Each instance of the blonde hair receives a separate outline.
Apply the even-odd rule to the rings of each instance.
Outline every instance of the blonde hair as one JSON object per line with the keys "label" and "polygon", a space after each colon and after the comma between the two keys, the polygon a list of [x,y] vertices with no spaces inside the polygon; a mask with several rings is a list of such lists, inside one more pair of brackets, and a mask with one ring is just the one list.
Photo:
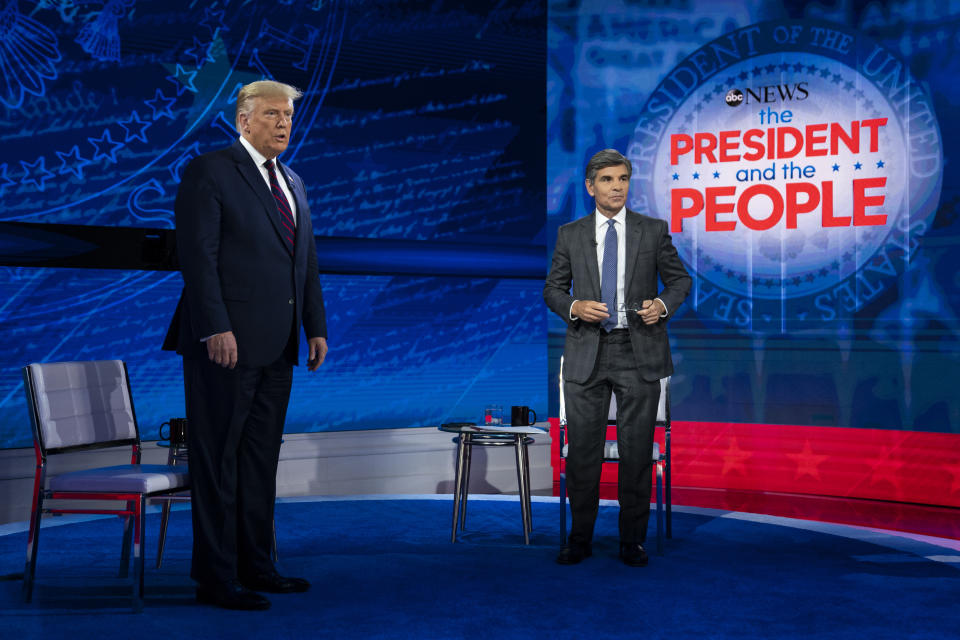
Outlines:
{"label": "blonde hair", "polygon": [[240,130],[240,114],[250,115],[253,110],[254,100],[260,98],[285,97],[293,101],[302,97],[302,91],[290,85],[270,80],[263,80],[253,82],[241,87],[237,95],[235,125],[238,131]]}

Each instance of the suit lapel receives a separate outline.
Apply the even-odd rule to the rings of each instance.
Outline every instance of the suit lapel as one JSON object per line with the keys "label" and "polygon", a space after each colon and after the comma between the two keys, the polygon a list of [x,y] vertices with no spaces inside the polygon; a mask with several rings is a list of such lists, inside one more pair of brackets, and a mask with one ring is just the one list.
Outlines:
{"label": "suit lapel", "polygon": [[600,276],[597,261],[596,231],[595,227],[596,221],[595,212],[582,219],[580,234],[580,245],[586,259],[585,261],[589,277],[591,290],[590,293],[592,299],[600,300]]}
{"label": "suit lapel", "polygon": [[287,246],[283,236],[276,203],[258,167],[239,141],[233,144],[234,157],[238,171],[254,192],[263,206],[263,210],[274,229],[280,242]]}
{"label": "suit lapel", "polygon": [[306,203],[306,197],[298,181],[293,179],[289,170],[285,165],[277,162],[279,169],[279,173],[286,182],[289,189],[294,198],[295,214],[296,218],[295,223],[295,232],[294,241],[295,250],[297,250],[304,238],[302,229],[304,229],[303,218],[309,210]]}
{"label": "suit lapel", "polygon": [[626,212],[626,239],[625,246],[626,256],[624,285],[625,295],[629,295],[632,279],[636,269],[637,260],[639,252],[639,247],[641,243],[642,231],[638,214],[628,210]]}

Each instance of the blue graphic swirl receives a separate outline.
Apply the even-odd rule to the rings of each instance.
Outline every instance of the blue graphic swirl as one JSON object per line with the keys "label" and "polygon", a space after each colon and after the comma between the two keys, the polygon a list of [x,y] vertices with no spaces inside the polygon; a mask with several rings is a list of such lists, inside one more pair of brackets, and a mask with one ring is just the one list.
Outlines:
{"label": "blue graphic swirl", "polygon": [[45,93],[45,80],[54,80],[57,76],[56,64],[61,58],[56,36],[51,30],[35,20],[19,12],[16,0],[9,0],[0,15],[0,102],[10,108],[17,108],[22,106],[26,92],[39,97]]}

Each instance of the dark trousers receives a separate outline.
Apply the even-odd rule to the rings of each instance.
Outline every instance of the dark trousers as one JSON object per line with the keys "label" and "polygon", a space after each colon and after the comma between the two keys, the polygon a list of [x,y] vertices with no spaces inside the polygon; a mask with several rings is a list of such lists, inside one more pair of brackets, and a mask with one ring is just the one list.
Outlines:
{"label": "dark trousers", "polygon": [[661,384],[643,380],[637,368],[628,332],[618,331],[602,335],[595,369],[585,383],[565,382],[564,391],[569,445],[566,466],[567,486],[572,516],[570,544],[591,544],[599,501],[599,487],[611,392],[615,394],[617,402],[617,440],[620,459],[618,473],[618,496],[620,504],[619,527],[620,542],[626,543],[645,542],[650,509],[652,453],[656,417]]}
{"label": "dark trousers", "polygon": [[192,487],[193,553],[191,577],[203,585],[275,570],[271,555],[277,470],[284,423],[292,382],[292,364],[285,354],[272,364],[264,367],[238,367],[232,370],[221,367],[206,358],[184,358],[184,374],[188,431],[189,465]]}

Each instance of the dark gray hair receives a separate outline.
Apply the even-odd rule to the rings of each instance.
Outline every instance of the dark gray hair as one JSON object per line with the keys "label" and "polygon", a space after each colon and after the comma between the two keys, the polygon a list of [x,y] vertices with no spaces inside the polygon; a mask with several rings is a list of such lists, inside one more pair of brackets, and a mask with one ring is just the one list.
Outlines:
{"label": "dark gray hair", "polygon": [[614,149],[605,149],[593,155],[586,166],[585,175],[587,181],[593,183],[598,172],[602,169],[609,167],[624,165],[627,169],[628,175],[632,175],[632,165],[629,159]]}

